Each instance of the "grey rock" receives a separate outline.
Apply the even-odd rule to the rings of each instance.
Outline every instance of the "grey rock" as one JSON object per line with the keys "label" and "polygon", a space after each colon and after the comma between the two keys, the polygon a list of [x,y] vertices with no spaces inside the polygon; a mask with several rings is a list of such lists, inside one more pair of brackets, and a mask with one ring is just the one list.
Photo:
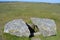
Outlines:
{"label": "grey rock", "polygon": [[41,34],[40,32],[36,32],[35,34],[34,32],[34,36],[37,36]]}
{"label": "grey rock", "polygon": [[5,25],[4,32],[6,33],[10,33],[10,34],[22,37],[22,36],[29,37],[30,33],[30,32],[27,26],[23,20],[21,19],[17,19],[13,20],[9,22]]}
{"label": "grey rock", "polygon": [[37,25],[38,29],[39,27],[39,31],[42,35],[43,34],[44,37],[49,36],[56,35],[57,31],[56,33],[56,25],[54,20],[45,18],[31,18],[32,23],[36,25]]}

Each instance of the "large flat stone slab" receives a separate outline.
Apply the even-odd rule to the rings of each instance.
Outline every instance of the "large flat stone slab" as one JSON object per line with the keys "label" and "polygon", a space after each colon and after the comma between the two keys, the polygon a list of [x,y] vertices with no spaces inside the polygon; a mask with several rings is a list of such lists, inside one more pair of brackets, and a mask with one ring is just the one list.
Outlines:
{"label": "large flat stone slab", "polygon": [[38,26],[36,27],[38,27],[41,34],[43,34],[44,37],[49,36],[56,35],[57,31],[56,33],[56,25],[54,20],[45,18],[31,18],[32,23],[36,25]]}
{"label": "large flat stone slab", "polygon": [[6,24],[5,25],[4,32],[6,33],[10,33],[10,34],[22,37],[23,36],[29,37],[30,33],[30,32],[27,26],[23,20],[21,19],[16,19],[14,20],[13,20],[9,22]]}

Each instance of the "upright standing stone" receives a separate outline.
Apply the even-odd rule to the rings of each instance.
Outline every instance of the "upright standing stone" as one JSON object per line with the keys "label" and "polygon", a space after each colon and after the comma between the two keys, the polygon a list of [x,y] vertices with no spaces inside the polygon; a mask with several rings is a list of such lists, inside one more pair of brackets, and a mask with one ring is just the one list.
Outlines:
{"label": "upright standing stone", "polygon": [[44,37],[49,36],[56,35],[56,25],[54,21],[55,20],[50,19],[40,18],[31,18],[32,23],[36,25],[38,26],[36,27],[38,27],[41,34],[43,34]]}
{"label": "upright standing stone", "polygon": [[22,37],[23,36],[29,37],[30,33],[30,32],[27,26],[23,20],[21,19],[17,19],[13,20],[9,22],[5,25],[4,32],[6,33],[10,33],[10,34]]}

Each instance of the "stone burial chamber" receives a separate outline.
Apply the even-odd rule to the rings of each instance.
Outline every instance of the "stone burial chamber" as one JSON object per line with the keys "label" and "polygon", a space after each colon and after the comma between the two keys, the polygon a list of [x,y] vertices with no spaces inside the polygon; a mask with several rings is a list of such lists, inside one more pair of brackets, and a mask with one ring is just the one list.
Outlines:
{"label": "stone burial chamber", "polygon": [[[32,23],[32,24],[25,23],[22,19],[17,19],[10,21],[9,22],[5,24],[4,31],[4,33],[9,33],[9,34],[18,36],[23,37],[23,36],[31,38],[32,37],[36,35],[40,35],[41,34],[45,37],[55,35],[57,34],[56,29],[56,25],[54,20],[45,18],[30,18]],[[32,27],[33,27],[33,28],[32,29]]]}
{"label": "stone burial chamber", "polygon": [[56,29],[56,25],[54,20],[45,18],[30,18],[33,24],[37,25],[37,26],[39,30],[39,34],[40,33],[45,37],[55,35],[57,34]]}
{"label": "stone burial chamber", "polygon": [[29,37],[30,33],[30,32],[27,25],[26,24],[22,19],[16,19],[14,20],[13,20],[9,22],[6,24],[5,23],[4,32],[6,33],[10,33],[12,35],[20,36],[21,37],[26,36],[24,37]]}

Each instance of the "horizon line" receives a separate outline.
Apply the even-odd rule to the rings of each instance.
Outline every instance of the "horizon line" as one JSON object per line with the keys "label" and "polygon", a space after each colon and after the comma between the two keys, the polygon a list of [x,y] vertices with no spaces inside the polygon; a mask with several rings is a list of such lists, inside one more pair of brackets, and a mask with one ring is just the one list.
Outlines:
{"label": "horizon line", "polygon": [[27,2],[38,3],[60,3],[60,2],[37,2],[33,1],[35,2],[31,1],[0,1],[1,2]]}

